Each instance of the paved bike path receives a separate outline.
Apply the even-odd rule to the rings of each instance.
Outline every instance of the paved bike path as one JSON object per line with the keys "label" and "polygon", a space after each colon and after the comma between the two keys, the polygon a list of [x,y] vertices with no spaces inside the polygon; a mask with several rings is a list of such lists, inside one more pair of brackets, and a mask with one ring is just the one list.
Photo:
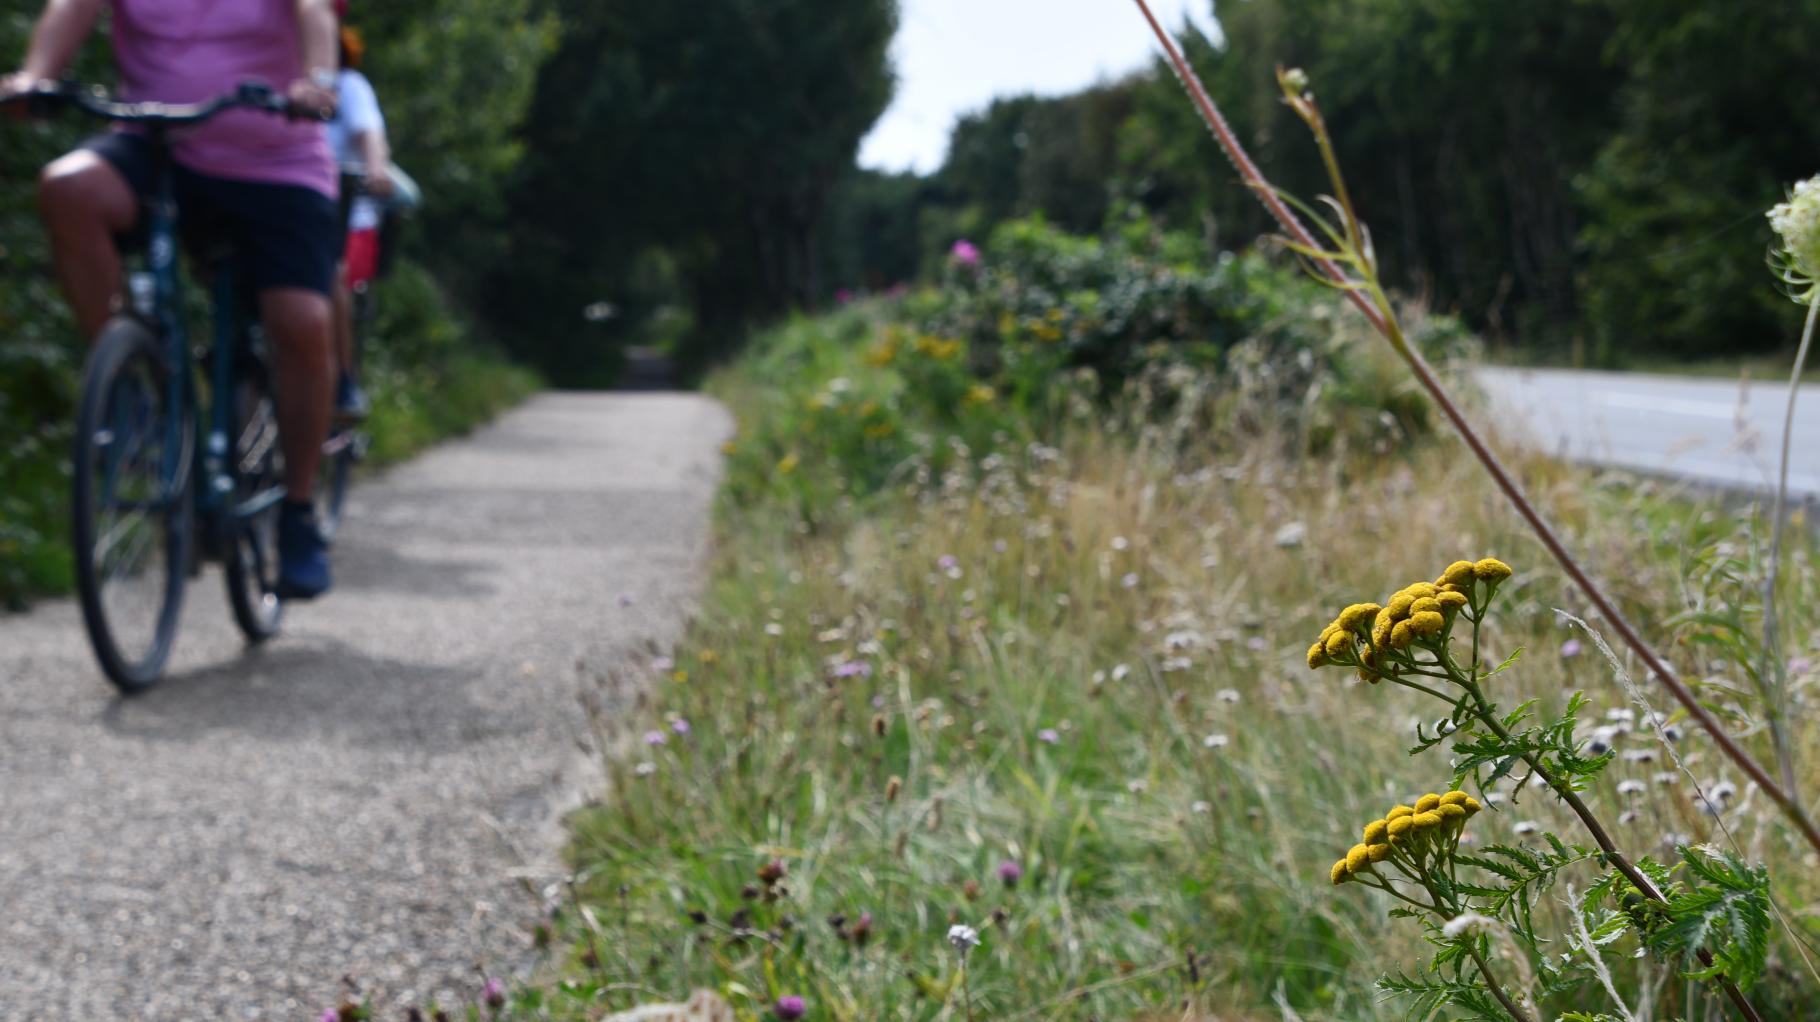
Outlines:
{"label": "paved bike path", "polygon": [[478,962],[497,970],[523,962],[537,903],[518,878],[549,878],[560,839],[556,816],[590,785],[591,711],[611,715],[630,701],[654,647],[674,638],[700,581],[719,448],[732,426],[718,405],[693,395],[542,395],[485,429],[356,488],[336,558],[338,590],[317,605],[293,607],[281,637],[249,654],[234,628],[215,568],[193,582],[170,678],[141,698],[119,699],[92,665],[75,605],[63,600],[0,621],[0,1019],[314,1019],[353,975],[389,1005],[479,990]]}

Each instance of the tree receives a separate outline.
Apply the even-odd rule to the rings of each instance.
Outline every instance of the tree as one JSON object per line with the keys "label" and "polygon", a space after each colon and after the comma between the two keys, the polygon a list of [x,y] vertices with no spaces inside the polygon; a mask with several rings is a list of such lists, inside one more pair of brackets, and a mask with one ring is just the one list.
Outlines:
{"label": "tree", "polygon": [[[696,311],[697,328],[686,353],[696,363],[728,348],[748,322],[813,302],[820,291],[818,232],[829,195],[851,166],[860,137],[887,105],[892,83],[885,52],[898,20],[895,0],[728,0],[686,5],[605,5],[586,0],[558,0],[564,42],[540,75],[524,138],[529,156],[507,197],[513,227],[503,266],[490,283],[492,316],[530,328],[528,355],[560,381],[599,378],[607,336],[582,334],[581,308],[604,300],[631,312],[656,305],[665,296],[635,293],[635,268],[655,250],[663,252]],[[628,315],[618,337],[637,321]]]}

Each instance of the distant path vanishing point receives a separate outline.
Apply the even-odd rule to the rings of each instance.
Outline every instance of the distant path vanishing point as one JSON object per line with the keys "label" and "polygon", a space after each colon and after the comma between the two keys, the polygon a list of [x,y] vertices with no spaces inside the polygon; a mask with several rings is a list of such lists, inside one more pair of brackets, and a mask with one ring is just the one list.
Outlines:
{"label": "distant path vanishing point", "polygon": [[[1787,381],[1754,383],[1618,372],[1481,367],[1474,374],[1489,398],[1495,423],[1510,439],[1525,440],[1544,452],[1583,463],[1621,468],[1733,489],[1772,490],[1777,480]],[[1798,399],[1789,480],[1792,499],[1820,497],[1820,385],[1803,385]]]}
{"label": "distant path vanishing point", "polygon": [[723,408],[697,395],[541,395],[473,436],[446,444],[355,489],[336,557],[337,590],[318,604],[291,607],[283,635],[251,653],[240,643],[213,567],[193,583],[170,677],[154,692],[120,699],[94,666],[73,601],[56,601],[0,623],[0,1020],[313,1019],[336,1000],[350,974],[388,1006],[479,991],[478,962],[499,968],[524,960],[538,903],[521,881],[547,882],[560,845],[559,814],[596,783],[594,740],[584,703],[616,711],[658,645],[675,639],[701,583],[720,446],[732,430]]}

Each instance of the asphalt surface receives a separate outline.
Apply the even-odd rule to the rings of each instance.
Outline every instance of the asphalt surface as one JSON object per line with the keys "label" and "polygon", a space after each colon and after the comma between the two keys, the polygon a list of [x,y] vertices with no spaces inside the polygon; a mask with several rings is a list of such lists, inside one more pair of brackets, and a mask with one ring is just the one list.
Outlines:
{"label": "asphalt surface", "polygon": [[524,964],[538,899],[522,885],[555,876],[560,814],[596,783],[593,710],[609,715],[625,705],[653,653],[676,637],[701,579],[711,497],[730,420],[716,404],[695,396],[659,395],[542,395],[475,436],[445,445],[356,489],[336,556],[338,590],[317,604],[292,608],[284,634],[255,652],[241,645],[214,568],[192,584],[171,675],[154,692],[120,699],[94,668],[74,603],[58,601],[0,621],[0,1020],[315,1019],[353,976],[385,1006],[477,992],[480,963],[496,974]]}
{"label": "asphalt surface", "polygon": [[[1758,383],[1596,371],[1488,368],[1477,369],[1478,378],[1491,403],[1493,416],[1505,434],[1571,460],[1694,481],[1728,489],[1773,490],[1777,479],[1787,394],[1787,381]],[[1797,401],[1789,479],[1791,496],[1814,498],[1820,491],[1820,385],[1803,385]]]}

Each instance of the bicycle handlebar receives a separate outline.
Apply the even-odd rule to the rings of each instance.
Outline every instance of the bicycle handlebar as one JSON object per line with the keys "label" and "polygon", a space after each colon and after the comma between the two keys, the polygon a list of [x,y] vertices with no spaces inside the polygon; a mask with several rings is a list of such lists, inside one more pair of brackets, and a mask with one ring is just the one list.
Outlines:
{"label": "bicycle handlebar", "polygon": [[0,97],[0,104],[23,102],[35,107],[72,106],[94,117],[115,122],[168,127],[200,124],[229,109],[241,108],[262,110],[295,119],[328,120],[331,115],[319,110],[303,110],[263,82],[244,82],[233,92],[194,104],[169,104],[154,102],[124,102],[112,99],[101,88],[66,82],[41,82],[23,91]]}

